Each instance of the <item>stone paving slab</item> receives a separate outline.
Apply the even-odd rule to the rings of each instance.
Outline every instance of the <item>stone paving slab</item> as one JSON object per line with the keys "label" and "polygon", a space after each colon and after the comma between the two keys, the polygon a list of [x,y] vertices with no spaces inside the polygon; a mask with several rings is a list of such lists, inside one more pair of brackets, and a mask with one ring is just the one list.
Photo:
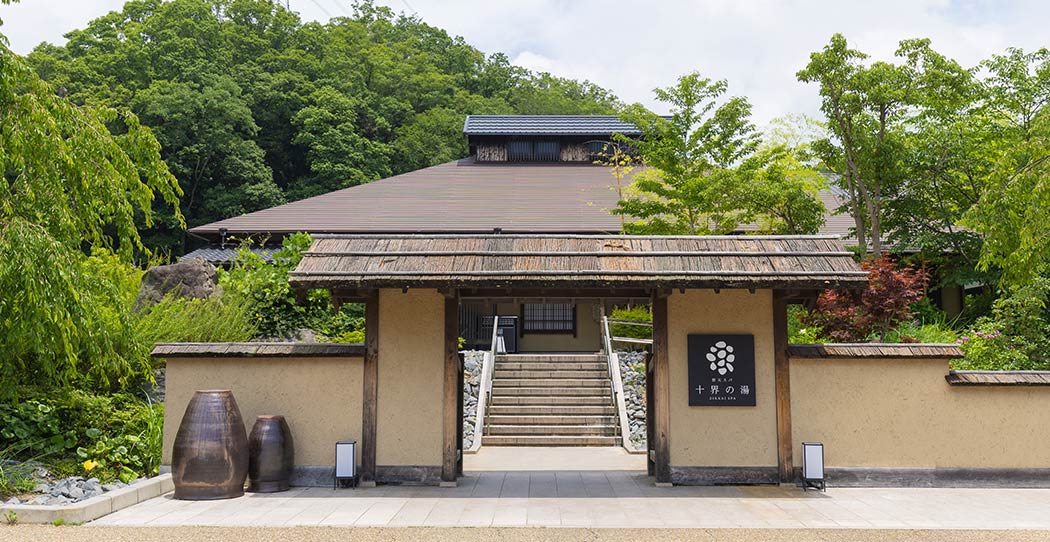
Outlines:
{"label": "stone paving slab", "polygon": [[544,447],[510,446],[484,446],[472,454],[464,454],[464,470],[469,473],[492,471],[640,471],[646,470],[646,454],[629,454],[622,446],[598,447]]}
{"label": "stone paving slab", "polygon": [[934,530],[879,530],[847,529],[827,530],[793,529],[782,530],[772,529],[583,529],[511,528],[450,528],[446,529],[396,528],[295,527],[291,528],[250,527],[94,527],[8,526],[0,525],[0,542],[31,540],[35,542],[169,542],[211,541],[234,542],[262,542],[281,541],[314,542],[348,541],[359,542],[463,542],[549,542],[553,541],[666,542],[676,541],[731,542],[807,542],[816,541],[839,542],[989,542],[1010,541],[1015,542],[1050,541],[1050,531]]}
{"label": "stone paving slab", "polygon": [[216,501],[177,501],[167,495],[149,500],[91,522],[89,526],[343,526],[488,527],[669,528],[951,529],[1050,530],[1050,489],[830,488],[826,494],[792,487],[686,487],[656,488],[644,473],[618,472],[485,472],[465,476],[455,488],[391,486],[363,489],[296,488],[285,493],[249,494],[241,498]]}

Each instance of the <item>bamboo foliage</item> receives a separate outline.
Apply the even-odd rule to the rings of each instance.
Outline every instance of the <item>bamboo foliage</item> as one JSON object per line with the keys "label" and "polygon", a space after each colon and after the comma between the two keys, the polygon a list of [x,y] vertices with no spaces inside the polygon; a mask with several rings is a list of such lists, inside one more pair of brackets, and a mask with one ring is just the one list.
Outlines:
{"label": "bamboo foliage", "polygon": [[[147,369],[144,356],[128,356],[132,324],[121,283],[99,269],[130,271],[133,257],[144,254],[136,224],[151,224],[155,196],[176,209],[180,189],[160,158],[160,146],[148,128],[141,126],[133,114],[106,107],[79,107],[61,97],[18,56],[0,44],[0,166],[6,182],[0,183],[0,353],[0,381],[22,378],[68,382],[82,375],[100,386],[111,386]],[[84,251],[87,247],[96,253],[91,259]]]}

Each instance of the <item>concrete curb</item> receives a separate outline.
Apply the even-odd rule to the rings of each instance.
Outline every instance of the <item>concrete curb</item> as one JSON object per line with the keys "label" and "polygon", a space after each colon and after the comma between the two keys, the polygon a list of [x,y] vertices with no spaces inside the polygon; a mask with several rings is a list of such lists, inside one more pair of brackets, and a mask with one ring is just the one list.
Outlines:
{"label": "concrete curb", "polygon": [[111,491],[84,501],[67,505],[8,505],[0,504],[0,518],[12,512],[17,515],[17,523],[47,524],[60,520],[67,524],[78,524],[90,521],[138,503],[173,491],[174,487],[170,474],[162,474],[133,485]]}

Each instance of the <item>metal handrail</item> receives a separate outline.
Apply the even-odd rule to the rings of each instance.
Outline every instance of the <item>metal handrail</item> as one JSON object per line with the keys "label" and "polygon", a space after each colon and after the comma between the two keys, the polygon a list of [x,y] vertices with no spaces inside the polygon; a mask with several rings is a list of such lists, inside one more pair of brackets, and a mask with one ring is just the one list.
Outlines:
{"label": "metal handrail", "polygon": [[617,354],[612,350],[612,339],[609,327],[609,318],[603,314],[601,332],[603,344],[602,345],[606,355],[610,377],[610,386],[612,397],[615,402],[620,425],[622,446],[629,452],[638,452],[630,441],[630,429],[629,420],[626,410],[626,400],[623,390],[623,383]]}
{"label": "metal handrail", "polygon": [[479,384],[478,403],[476,412],[475,427],[475,437],[468,452],[474,453],[481,448],[488,407],[491,402],[491,393],[495,359],[498,352],[498,316],[493,316],[493,329],[489,351],[484,353],[481,377]]}
{"label": "metal handrail", "polygon": [[478,402],[475,417],[475,428],[474,439],[470,448],[466,453],[476,453],[481,447],[488,407],[491,400],[492,379],[494,370],[495,358],[498,352],[498,316],[493,316],[493,329],[490,350],[484,353],[482,361],[482,371],[479,383]]}

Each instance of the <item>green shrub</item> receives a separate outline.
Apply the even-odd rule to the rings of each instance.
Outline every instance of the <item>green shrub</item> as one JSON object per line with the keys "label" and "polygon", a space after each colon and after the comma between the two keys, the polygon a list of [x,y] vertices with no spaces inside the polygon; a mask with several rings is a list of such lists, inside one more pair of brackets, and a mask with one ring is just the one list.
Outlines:
{"label": "green shrub", "polygon": [[0,404],[0,437],[4,444],[3,448],[10,450],[14,454],[26,458],[44,457],[60,453],[76,446],[77,438],[76,432],[66,427],[51,404],[34,399],[30,399],[19,402]]}
{"label": "green shrub", "polygon": [[342,305],[338,312],[330,313],[326,311],[318,311],[309,326],[321,333],[322,340],[326,339],[332,342],[355,343],[362,343],[364,339],[364,333],[365,319],[364,314],[365,308],[363,303],[351,303]]}
{"label": "green shrub", "polygon": [[220,272],[219,281],[228,294],[236,295],[245,300],[257,336],[289,336],[299,329],[312,329],[332,340],[342,341],[341,336],[346,332],[363,329],[364,309],[362,304],[345,304],[336,312],[326,290],[313,290],[300,302],[288,281],[289,272],[295,269],[312,241],[310,235],[298,233],[284,238],[282,248],[274,254],[271,262],[266,262],[263,258],[244,247],[240,252],[232,268]]}
{"label": "green shrub", "polygon": [[[633,307],[618,307],[613,310],[610,319],[637,322],[652,323],[652,314],[648,305],[638,305]],[[652,327],[624,324],[616,324],[614,323],[610,325],[610,332],[612,336],[629,338],[652,339]]]}
{"label": "green shrub", "polygon": [[1050,316],[1047,309],[1047,299],[1050,292],[1050,278],[1041,278],[994,301],[990,315],[979,319],[971,330],[963,334],[960,340],[965,356],[955,364],[955,368],[985,370],[1050,370]]}
{"label": "green shrub", "polygon": [[788,340],[790,344],[811,344],[825,342],[822,336],[822,327],[815,325],[806,325],[803,321],[807,311],[801,305],[788,305]]}
{"label": "green shrub", "polygon": [[19,394],[27,398],[19,403],[0,403],[0,419],[4,428],[0,433],[0,447],[12,459],[22,460],[35,459],[48,463],[56,473],[63,475],[89,474],[104,480],[133,478],[156,474],[160,462],[163,413],[163,405],[148,403],[126,393],[95,395],[82,390],[68,389],[22,389]]}
{"label": "green shrub", "polygon": [[364,330],[351,330],[327,339],[331,342],[340,343],[362,344],[365,340],[365,334]]}

